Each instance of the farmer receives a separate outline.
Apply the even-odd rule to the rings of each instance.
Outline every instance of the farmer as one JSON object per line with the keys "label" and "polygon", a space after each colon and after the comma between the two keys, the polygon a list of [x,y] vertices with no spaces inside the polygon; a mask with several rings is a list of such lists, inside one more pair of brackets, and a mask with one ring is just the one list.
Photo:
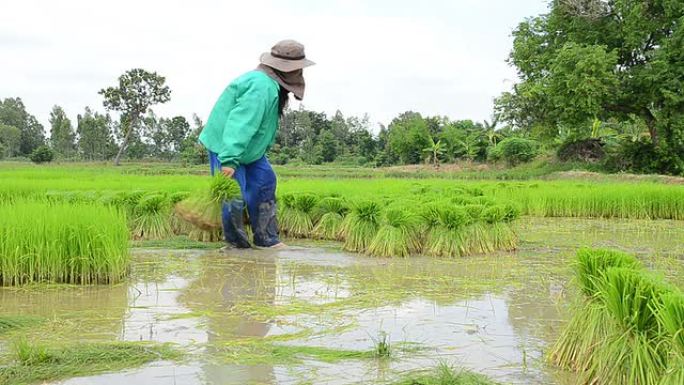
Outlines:
{"label": "farmer", "polygon": [[224,90],[212,110],[199,139],[209,152],[211,171],[220,170],[225,176],[234,178],[240,186],[243,199],[223,203],[223,228],[226,242],[238,248],[251,247],[243,225],[243,213],[246,205],[256,247],[282,247],[277,229],[275,196],[276,186],[276,176],[265,155],[275,139],[280,117],[282,117],[291,93],[299,100],[303,99],[305,87],[303,69],[315,63],[306,59],[303,45],[293,40],[283,40],[272,47],[270,52],[262,54],[257,68],[237,78]]}

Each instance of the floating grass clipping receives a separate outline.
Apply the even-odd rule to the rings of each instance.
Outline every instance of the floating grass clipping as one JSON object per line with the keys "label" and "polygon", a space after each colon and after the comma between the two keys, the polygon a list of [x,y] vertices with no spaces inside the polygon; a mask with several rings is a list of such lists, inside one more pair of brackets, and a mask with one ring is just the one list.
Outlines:
{"label": "floating grass clipping", "polygon": [[559,338],[550,351],[549,358],[552,363],[566,369],[581,371],[589,370],[598,345],[605,339],[608,333],[610,320],[604,304],[599,297],[599,288],[607,270],[613,267],[638,269],[642,266],[634,256],[614,250],[596,249],[585,248],[578,251],[574,265],[575,279],[583,296],[580,301],[572,306],[572,317],[561,333]]}
{"label": "floating grass clipping", "polygon": [[423,370],[407,375],[402,379],[392,384],[394,385],[496,385],[497,383],[487,378],[486,376],[464,370],[456,370],[444,363],[433,369],[427,370]]}
{"label": "floating grass clipping", "polygon": [[658,321],[656,316],[658,299],[670,290],[662,281],[641,271],[625,268],[614,268],[607,270],[599,285],[599,295],[612,321],[605,339],[599,343],[592,360],[591,370],[586,373],[588,383],[623,384],[657,384],[667,368],[667,355],[666,344],[661,343]]}
{"label": "floating grass clipping", "polygon": [[139,202],[134,210],[133,225],[133,237],[136,239],[155,240],[167,238],[173,234],[170,220],[171,208],[169,200],[165,195],[159,194],[144,196]]}
{"label": "floating grass clipping", "polygon": [[125,215],[116,209],[99,205],[81,204],[50,204],[38,202],[18,201],[8,205],[0,205],[0,284],[6,286],[37,282],[47,282],[81,284],[114,283],[120,281],[127,273],[130,260],[129,253],[129,235]]}
{"label": "floating grass clipping", "polygon": [[221,174],[213,177],[208,191],[196,194],[176,204],[175,211],[178,216],[201,230],[210,231],[222,228],[222,203],[241,197],[240,187],[237,182],[231,178],[227,178]]}
{"label": "floating grass clipping", "polygon": [[287,226],[286,234],[293,237],[302,238],[311,237],[314,226],[314,209],[318,201],[318,197],[313,194],[303,194],[295,196],[292,208],[287,211],[287,215],[291,216],[286,220]]}
{"label": "floating grass clipping", "polygon": [[150,362],[160,360],[177,360],[182,358],[182,354],[167,344],[156,344],[133,342],[81,343],[62,346],[52,346],[22,341],[14,342],[9,362],[0,366],[0,385],[16,385],[40,383],[73,377],[138,367]]}
{"label": "floating grass clipping", "polygon": [[26,316],[20,315],[14,316],[6,315],[2,315],[0,318],[0,335],[13,330],[20,329],[37,325],[43,322],[44,320],[43,318],[34,316]]}
{"label": "floating grass clipping", "polygon": [[379,226],[382,210],[380,204],[374,201],[363,201],[357,203],[349,214],[345,218],[341,227],[340,236],[346,240],[343,246],[344,250],[359,252],[365,252],[375,236]]}
{"label": "floating grass clipping", "polygon": [[340,236],[340,232],[344,218],[350,209],[347,204],[342,198],[336,197],[327,197],[320,200],[315,211],[315,219],[317,223],[313,230],[313,236],[319,239],[334,240],[342,240]]}
{"label": "floating grass clipping", "polygon": [[468,254],[468,251],[462,237],[462,231],[471,221],[470,217],[463,207],[455,206],[439,207],[441,206],[431,206],[426,209],[422,216],[428,222],[429,228],[427,233],[423,250],[427,255],[443,257],[456,257]]}
{"label": "floating grass clipping", "polygon": [[392,208],[385,211],[381,225],[369,246],[367,251],[369,255],[384,257],[406,257],[418,253],[421,249],[421,241],[418,218],[415,214],[405,209]]}
{"label": "floating grass clipping", "polygon": [[684,295],[678,291],[671,291],[673,292],[663,294],[659,301],[656,315],[659,323],[664,330],[666,340],[671,347],[666,371],[660,381],[660,385],[677,385],[684,384]]}

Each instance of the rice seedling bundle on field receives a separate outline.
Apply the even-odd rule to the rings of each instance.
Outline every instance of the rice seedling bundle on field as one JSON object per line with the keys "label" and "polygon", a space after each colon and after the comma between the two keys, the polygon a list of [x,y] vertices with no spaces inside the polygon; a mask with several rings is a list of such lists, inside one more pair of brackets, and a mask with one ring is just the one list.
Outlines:
{"label": "rice seedling bundle on field", "polygon": [[241,197],[240,187],[234,179],[225,177],[221,174],[213,177],[210,187],[207,191],[199,192],[176,204],[175,211],[178,216],[198,228],[205,231],[215,231],[222,228],[222,206],[224,202],[227,202]]}
{"label": "rice seedling bundle on field", "polygon": [[394,208],[385,211],[382,223],[372,240],[368,248],[368,253],[375,256],[388,257],[396,256],[399,257],[407,257],[413,254],[419,253],[421,249],[421,240],[418,217],[409,210]]}
{"label": "rice seedling bundle on field", "polygon": [[327,197],[320,200],[315,210],[314,219],[317,223],[313,231],[313,235],[315,238],[331,240],[341,240],[340,236],[340,232],[343,221],[349,210],[348,204],[341,198],[337,197]]}
{"label": "rice seedling bundle on field", "polygon": [[580,383],[625,384],[669,384],[682,383],[682,348],[684,344],[684,300],[678,290],[668,285],[661,279],[640,268],[638,261],[629,255],[603,250],[581,250],[576,265],[577,281],[584,296],[583,302],[575,307],[575,313],[552,350],[550,357],[552,361],[561,366],[579,371]]}
{"label": "rice seedling bundle on field", "polygon": [[300,195],[296,195],[293,200],[288,206],[287,213],[288,217],[285,221],[282,231],[286,234],[293,237],[302,238],[311,237],[314,227],[314,210],[319,200],[318,196],[311,194],[302,194]]}
{"label": "rice seedling bundle on field", "polygon": [[129,262],[129,234],[125,216],[120,210],[93,204],[76,204],[17,201],[13,203],[0,205],[0,284],[5,286],[39,282],[69,283],[78,284],[112,283],[120,281],[127,273]]}
{"label": "rice seedling bundle on field", "polygon": [[137,239],[163,239],[169,237],[172,233],[170,217],[171,213],[171,208],[169,199],[165,195],[159,194],[145,196],[140,199],[134,210],[133,225],[133,236]]}
{"label": "rice seedling bundle on field", "polygon": [[355,204],[351,211],[345,218],[340,230],[340,237],[345,240],[343,247],[346,251],[365,252],[376,234],[380,223],[382,209],[379,203],[375,201],[360,201]]}

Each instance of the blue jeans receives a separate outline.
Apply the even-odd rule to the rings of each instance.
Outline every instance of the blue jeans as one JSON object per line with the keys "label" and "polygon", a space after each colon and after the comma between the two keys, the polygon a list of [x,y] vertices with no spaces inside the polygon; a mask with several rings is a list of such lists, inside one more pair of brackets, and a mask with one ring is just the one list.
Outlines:
{"label": "blue jeans", "polygon": [[[263,247],[269,247],[280,243],[276,215],[275,193],[276,189],[276,175],[265,156],[248,165],[242,165],[235,170],[234,178],[240,186],[242,194],[242,198],[223,203],[222,214],[225,241],[239,248],[249,248],[250,244],[244,228],[244,209],[247,209],[249,220],[254,236],[254,244]],[[217,171],[221,171],[221,164],[216,154],[210,152],[210,163],[212,176]]]}

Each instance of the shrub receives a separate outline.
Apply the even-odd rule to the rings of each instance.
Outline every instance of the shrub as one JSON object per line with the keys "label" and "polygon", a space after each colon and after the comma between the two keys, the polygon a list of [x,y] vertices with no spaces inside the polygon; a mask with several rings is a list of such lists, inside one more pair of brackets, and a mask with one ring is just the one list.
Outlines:
{"label": "shrub", "polygon": [[589,162],[597,162],[601,160],[605,157],[606,153],[603,142],[598,138],[580,138],[572,137],[562,143],[557,151],[557,155],[560,160],[564,162],[572,161]]}
{"label": "shrub", "polygon": [[30,155],[31,161],[38,164],[43,163],[47,163],[51,162],[54,158],[54,152],[48,146],[42,145],[34,150]]}
{"label": "shrub", "polygon": [[489,159],[493,161],[503,160],[512,166],[531,161],[540,154],[540,146],[538,141],[516,137],[510,137],[501,141],[497,146],[492,148],[489,153]]}
{"label": "shrub", "polygon": [[643,138],[637,141],[626,140],[621,142],[606,158],[604,166],[609,172],[628,171],[638,173],[680,175],[684,175],[684,157],[671,149],[663,142],[659,146],[655,146],[649,138]]}

